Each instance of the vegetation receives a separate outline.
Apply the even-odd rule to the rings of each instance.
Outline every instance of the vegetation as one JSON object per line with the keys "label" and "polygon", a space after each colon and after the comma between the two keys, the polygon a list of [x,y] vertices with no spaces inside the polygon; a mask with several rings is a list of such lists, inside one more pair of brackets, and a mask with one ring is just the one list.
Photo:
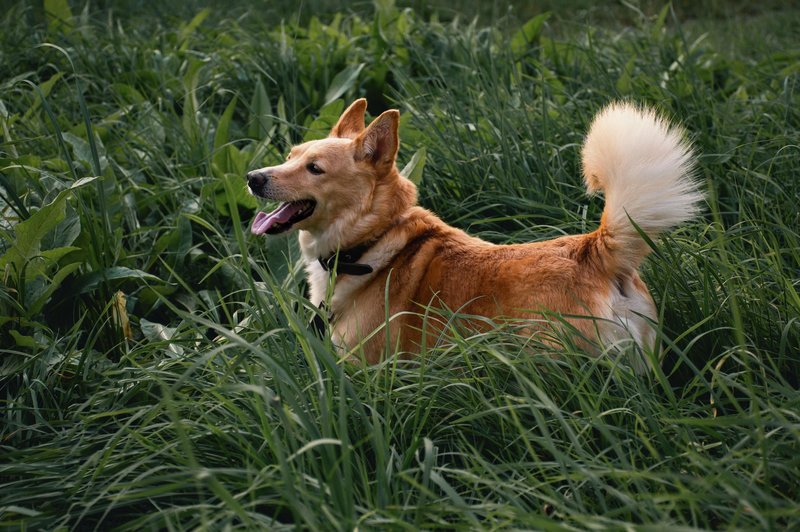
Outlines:
{"label": "vegetation", "polygon": [[[770,5],[752,13],[745,3],[710,2],[707,13],[681,6],[614,6],[599,17],[581,1],[537,14],[495,4],[478,19],[411,2],[400,6],[386,0],[346,7],[326,2],[260,4],[182,3],[171,12],[137,3],[43,1],[44,9],[20,2],[0,16],[0,360],[0,524],[30,529],[278,528],[574,528],[660,525],[699,528],[790,529],[800,528],[800,295],[800,182],[797,178],[800,124],[800,10]],[[254,238],[247,228],[258,206],[243,187],[246,170],[276,162],[296,141],[324,134],[348,101],[366,95],[372,116],[391,106],[402,110],[402,163],[413,162],[422,202],[450,223],[495,242],[531,241],[596,228],[603,201],[584,196],[578,154],[587,123],[602,105],[619,97],[655,106],[685,126],[699,154],[699,176],[705,183],[709,206],[704,216],[655,243],[644,272],[660,310],[664,362],[650,375],[638,376],[612,357],[590,358],[563,338],[563,350],[535,344],[507,325],[478,335],[459,331],[420,358],[368,367],[339,362],[329,339],[319,340],[305,328],[314,311],[308,303],[295,237]]]}

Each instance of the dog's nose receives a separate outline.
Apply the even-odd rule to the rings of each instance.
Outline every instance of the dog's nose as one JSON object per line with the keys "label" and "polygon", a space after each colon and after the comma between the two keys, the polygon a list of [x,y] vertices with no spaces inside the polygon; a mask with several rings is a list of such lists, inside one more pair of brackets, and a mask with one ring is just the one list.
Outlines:
{"label": "dog's nose", "polygon": [[247,177],[248,186],[254,189],[262,187],[266,182],[269,176],[265,173],[258,170],[248,172]]}

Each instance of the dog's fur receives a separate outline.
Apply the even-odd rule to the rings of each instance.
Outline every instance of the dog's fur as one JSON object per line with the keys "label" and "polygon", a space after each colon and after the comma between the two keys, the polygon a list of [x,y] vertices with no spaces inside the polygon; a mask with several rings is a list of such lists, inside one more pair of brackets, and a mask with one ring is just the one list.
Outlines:
{"label": "dog's fur", "polygon": [[[431,341],[438,331],[423,336],[423,308],[430,304],[490,318],[528,319],[557,312],[584,337],[607,344],[630,338],[650,353],[654,350],[656,307],[637,271],[649,248],[635,227],[652,238],[696,215],[702,194],[692,177],[693,155],[680,130],[672,127],[652,111],[626,103],[610,104],[595,117],[583,147],[583,172],[588,191],[605,193],[605,208],[598,229],[588,234],[567,236],[548,241],[513,245],[493,245],[448,225],[431,212],[416,205],[416,186],[397,172],[399,111],[389,109],[365,128],[366,101],[360,98],[347,108],[327,138],[295,145],[285,163],[248,173],[249,190],[259,197],[286,202],[310,199],[317,203],[309,217],[271,229],[276,232],[297,228],[308,275],[311,302],[318,305],[330,296],[332,338],[345,349],[361,347],[368,363],[379,361],[386,345],[385,331],[369,335],[385,323],[387,293],[390,343],[404,353],[418,352],[423,337]],[[374,271],[366,275],[338,274],[333,285],[318,259],[364,243],[370,246],[357,262],[369,265]],[[253,233],[265,233],[267,214],[253,224]],[[633,365],[639,369],[646,368],[645,357]]]}

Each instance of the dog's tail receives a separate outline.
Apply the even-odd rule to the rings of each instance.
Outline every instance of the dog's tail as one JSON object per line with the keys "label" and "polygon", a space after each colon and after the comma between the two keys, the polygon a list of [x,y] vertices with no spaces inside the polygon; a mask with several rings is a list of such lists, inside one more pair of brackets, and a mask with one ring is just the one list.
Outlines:
{"label": "dog's tail", "polygon": [[605,206],[598,234],[610,263],[606,265],[616,272],[624,272],[636,269],[650,250],[631,220],[649,237],[654,238],[661,233],[690,219],[698,213],[703,195],[693,177],[694,159],[692,151],[681,129],[671,127],[667,121],[651,110],[640,108],[628,103],[613,103],[601,111],[593,121],[583,147],[583,169],[586,186],[590,193],[602,191],[605,197]]}

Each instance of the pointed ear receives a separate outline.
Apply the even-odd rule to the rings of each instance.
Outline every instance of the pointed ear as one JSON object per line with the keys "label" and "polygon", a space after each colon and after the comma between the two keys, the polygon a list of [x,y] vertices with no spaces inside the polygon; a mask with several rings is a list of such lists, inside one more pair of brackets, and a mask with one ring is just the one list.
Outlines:
{"label": "pointed ear", "polygon": [[399,110],[388,110],[383,113],[370,124],[354,141],[356,145],[356,159],[366,160],[378,167],[389,166],[383,170],[388,171],[395,162],[399,145],[398,129],[399,125]]}
{"label": "pointed ear", "polygon": [[364,121],[364,117],[367,105],[366,99],[360,98],[352,103],[344,112],[340,117],[337,123],[333,127],[330,132],[329,137],[354,138],[358,136],[365,128]]}

